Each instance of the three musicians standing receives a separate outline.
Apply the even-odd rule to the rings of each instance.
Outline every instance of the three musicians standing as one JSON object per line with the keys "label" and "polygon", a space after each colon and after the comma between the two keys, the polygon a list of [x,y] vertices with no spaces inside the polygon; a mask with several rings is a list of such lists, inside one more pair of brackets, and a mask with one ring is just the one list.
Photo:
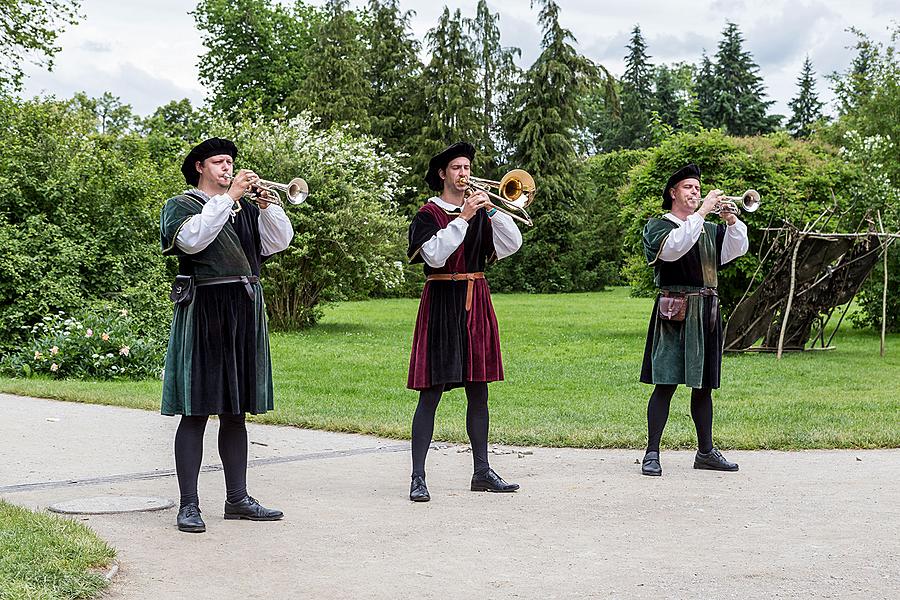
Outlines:
{"label": "three musicians standing", "polygon": [[[162,414],[182,416],[175,439],[175,457],[182,504],[176,521],[181,531],[205,532],[196,486],[202,457],[203,435],[209,415],[219,415],[219,449],[226,477],[225,519],[277,520],[283,513],[264,507],[246,493],[247,445],[245,413],[257,414],[273,409],[271,367],[263,292],[258,280],[260,265],[268,257],[287,248],[294,232],[281,206],[267,204],[264,192],[256,205],[243,197],[259,178],[250,170],[231,176],[237,149],[231,141],[212,138],[191,149],[181,169],[192,189],[167,201],[161,215],[162,253],[178,257],[180,277],[172,296],[176,303],[164,375]],[[498,327],[484,273],[485,266],[517,252],[523,238],[512,217],[492,205],[487,194],[467,185],[476,148],[460,141],[431,158],[425,180],[436,194],[421,207],[409,227],[409,262],[422,263],[426,276],[413,336],[407,387],[420,393],[412,425],[412,470],[409,500],[420,502],[431,500],[425,481],[425,460],[432,439],[436,409],[444,391],[464,387],[467,400],[466,427],[473,453],[472,491],[512,492],[520,488],[496,475],[488,462],[488,383],[504,379]],[[700,170],[689,164],[670,177],[663,192],[663,207],[671,212],[648,221],[643,234],[644,252],[660,289],[649,326],[640,381],[655,385],[648,404],[648,444],[641,471],[646,475],[661,475],[659,443],[677,385],[692,387],[691,412],[699,438],[694,468],[733,471],[739,467],[727,461],[712,444],[712,389],[719,388],[723,337],[716,290],[718,270],[748,250],[747,227],[732,214],[722,210],[725,226],[705,222],[721,203],[722,192],[714,190],[700,200]]]}

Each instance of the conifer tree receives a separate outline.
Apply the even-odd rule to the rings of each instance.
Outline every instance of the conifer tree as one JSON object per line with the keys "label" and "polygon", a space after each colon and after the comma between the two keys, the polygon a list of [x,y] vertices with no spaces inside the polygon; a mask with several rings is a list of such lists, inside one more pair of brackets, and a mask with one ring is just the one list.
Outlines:
{"label": "conifer tree", "polygon": [[798,95],[788,103],[792,111],[792,116],[786,127],[794,137],[807,138],[812,132],[813,125],[822,118],[822,108],[824,104],[819,101],[815,88],[814,72],[809,55],[805,59],[798,82]]}
{"label": "conifer tree", "polygon": [[702,56],[700,68],[696,78],[696,82],[694,87],[696,99],[698,116],[703,127],[710,129],[717,127],[720,125],[716,120],[716,116],[714,107],[715,103],[717,85],[715,81],[716,76],[712,62],[704,50]]}
{"label": "conifer tree", "polygon": [[646,51],[646,44],[641,33],[639,25],[635,25],[629,44],[627,45],[628,53],[625,58],[626,70],[621,80],[622,90],[622,125],[619,146],[630,148],[645,148],[651,145],[650,113],[653,105],[653,68]]}
{"label": "conifer tree", "polygon": [[478,145],[482,122],[479,116],[482,106],[474,75],[477,71],[477,63],[472,51],[474,43],[467,33],[459,8],[452,15],[446,6],[437,25],[426,34],[426,42],[431,54],[431,59],[423,71],[422,82],[423,102],[427,116],[419,139],[419,152],[416,164],[427,165],[429,158],[450,144],[462,140]]}
{"label": "conifer tree", "polygon": [[515,258],[506,264],[501,263],[494,272],[499,288],[537,291],[567,291],[573,289],[578,273],[584,269],[581,256],[575,247],[573,210],[577,196],[576,178],[579,165],[575,144],[575,131],[584,124],[581,111],[584,96],[599,77],[599,68],[573,48],[574,36],[559,24],[559,6],[552,0],[542,0],[539,22],[543,30],[542,53],[525,74],[523,84],[517,91],[508,123],[515,136],[515,149],[511,165],[530,171],[538,185],[538,199],[531,211],[536,226],[527,232],[525,244]]}
{"label": "conifer tree", "polygon": [[699,82],[701,86],[710,85],[712,97],[708,115],[710,125],[714,127],[722,127],[731,135],[744,136],[772,132],[777,124],[777,118],[766,114],[773,101],[764,100],[765,92],[764,84],[758,73],[759,67],[754,62],[750,53],[743,49],[743,39],[736,24],[728,22],[723,32],[716,56],[713,79],[711,84],[704,81]]}
{"label": "conifer tree", "polygon": [[679,114],[683,103],[679,96],[680,91],[675,76],[670,68],[665,65],[660,65],[654,71],[654,88],[652,109],[657,112],[662,122],[674,129],[679,129]]}
{"label": "conifer tree", "polygon": [[334,123],[349,123],[357,125],[363,131],[368,132],[370,127],[368,111],[372,93],[371,83],[366,79],[367,66],[366,47],[362,36],[363,29],[357,14],[348,8],[348,0],[328,0],[324,8],[323,20],[313,30],[313,43],[306,61],[307,74],[286,102],[291,113],[296,114],[307,109],[320,118],[323,127],[328,127]]}

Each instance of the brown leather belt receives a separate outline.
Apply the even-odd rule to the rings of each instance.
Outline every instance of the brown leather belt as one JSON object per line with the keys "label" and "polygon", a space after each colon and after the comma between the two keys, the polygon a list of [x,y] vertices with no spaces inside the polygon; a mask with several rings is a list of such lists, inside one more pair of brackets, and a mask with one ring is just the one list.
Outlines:
{"label": "brown leather belt", "polygon": [[475,279],[485,279],[483,271],[474,273],[464,273],[438,274],[428,275],[425,281],[467,281],[467,290],[465,307],[467,312],[471,310],[474,285]]}

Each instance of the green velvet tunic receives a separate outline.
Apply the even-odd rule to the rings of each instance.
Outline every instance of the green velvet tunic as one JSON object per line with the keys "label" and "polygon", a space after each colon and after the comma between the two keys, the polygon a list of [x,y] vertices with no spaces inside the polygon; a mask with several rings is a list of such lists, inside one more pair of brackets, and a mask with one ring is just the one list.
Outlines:
{"label": "green velvet tunic", "polygon": [[[688,295],[685,320],[681,322],[658,319],[658,296],[654,306],[649,325],[641,376],[641,382],[652,384],[685,384],[694,388],[719,388],[722,348],[722,325],[718,309],[718,298],[713,296]],[[677,292],[696,292],[703,288],[716,288],[720,254],[725,231],[724,226],[705,222],[699,239],[687,254],[675,261],[663,261],[658,257],[670,232],[680,226],[671,220],[654,218],[646,224],[643,234],[643,246],[648,265],[654,267],[654,283],[662,290]]]}

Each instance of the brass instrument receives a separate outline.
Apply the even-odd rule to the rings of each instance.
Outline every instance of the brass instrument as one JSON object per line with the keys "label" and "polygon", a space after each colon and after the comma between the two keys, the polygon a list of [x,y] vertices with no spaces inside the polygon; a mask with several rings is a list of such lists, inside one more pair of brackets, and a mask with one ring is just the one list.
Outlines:
{"label": "brass instrument", "polygon": [[[529,226],[533,226],[533,221],[525,209],[533,202],[536,191],[536,187],[533,177],[527,172],[521,169],[513,169],[505,174],[500,181],[489,180],[472,176],[461,176],[458,181],[468,187],[467,196],[474,190],[483,191],[495,202],[491,202],[490,206]],[[496,188],[498,193],[491,192],[491,188]]]}
{"label": "brass instrument", "polygon": [[749,213],[755,212],[759,208],[761,200],[760,194],[756,190],[750,189],[739,196],[721,196],[712,213],[719,215],[725,213],[740,214],[742,210]]}
{"label": "brass instrument", "polygon": [[[262,179],[258,179],[251,187],[245,195],[245,197],[255,202],[259,203],[258,190],[264,190],[275,196],[263,201],[284,207],[285,204],[279,192],[283,192],[287,200],[290,204],[298,205],[304,203],[309,195],[309,189],[305,180],[298,177],[285,184]],[[226,174],[225,177],[229,179],[234,179],[234,175]]]}

